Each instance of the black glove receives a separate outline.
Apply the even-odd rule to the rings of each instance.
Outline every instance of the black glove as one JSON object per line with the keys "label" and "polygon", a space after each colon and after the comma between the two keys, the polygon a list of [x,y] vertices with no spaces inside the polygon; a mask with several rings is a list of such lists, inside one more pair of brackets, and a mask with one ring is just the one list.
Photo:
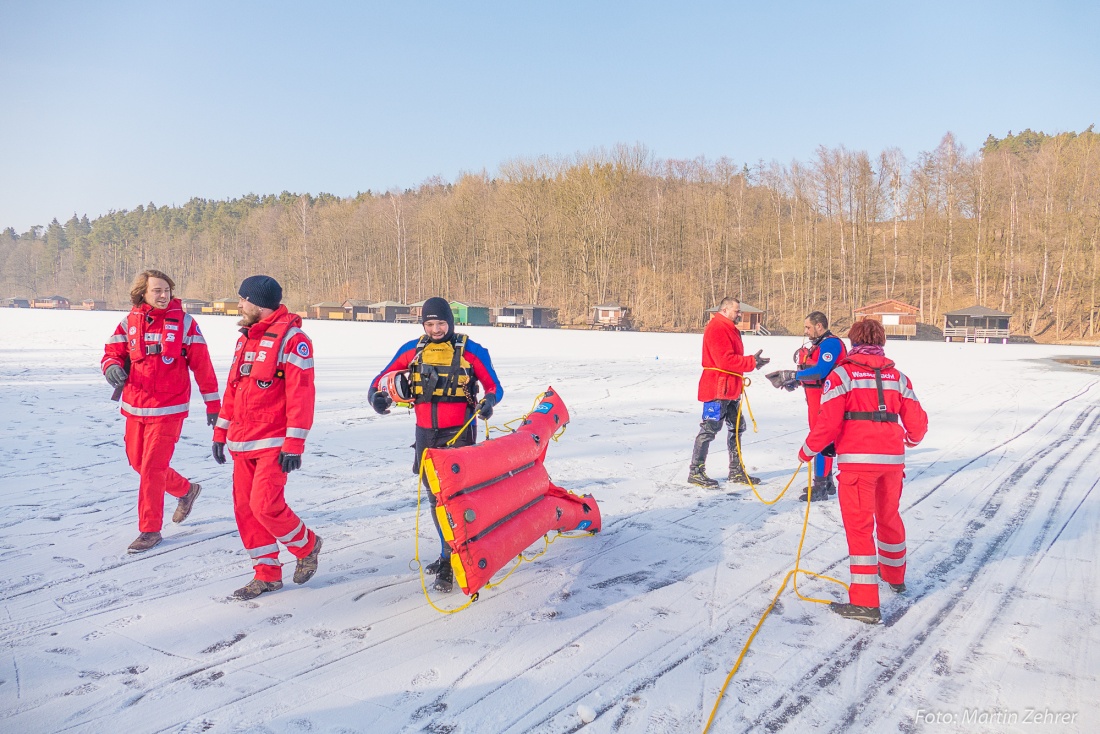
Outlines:
{"label": "black glove", "polygon": [[209,427],[215,427],[218,417],[218,412],[208,412],[206,416],[206,420]]}
{"label": "black glove", "polygon": [[836,451],[835,444],[831,443],[821,450],[820,454],[826,457],[836,457]]}
{"label": "black glove", "polygon": [[765,358],[761,356],[763,351],[761,348],[753,357],[755,361],[755,369],[759,370],[770,362],[770,358]]}
{"label": "black glove", "polygon": [[795,371],[791,370],[778,370],[765,375],[771,384],[778,389],[787,389],[789,392],[797,387],[797,380],[795,377]]}
{"label": "black glove", "polygon": [[371,388],[369,392],[368,399],[373,409],[379,414],[388,414],[390,405],[392,405],[392,400],[388,393]]}
{"label": "black glove", "polygon": [[301,468],[302,462],[302,454],[292,454],[284,452],[280,452],[279,459],[281,469],[285,473],[290,473],[290,472]]}
{"label": "black glove", "polygon": [[479,417],[486,420],[490,419],[493,414],[494,407],[497,401],[496,396],[490,393],[485,395],[479,402],[476,408],[476,412]]}
{"label": "black glove", "polygon": [[225,443],[216,441],[212,443],[212,454],[216,463],[221,465],[226,463],[225,447]]}
{"label": "black glove", "polygon": [[111,364],[106,370],[104,374],[107,381],[114,388],[120,388],[126,383],[128,376],[127,372],[117,365]]}

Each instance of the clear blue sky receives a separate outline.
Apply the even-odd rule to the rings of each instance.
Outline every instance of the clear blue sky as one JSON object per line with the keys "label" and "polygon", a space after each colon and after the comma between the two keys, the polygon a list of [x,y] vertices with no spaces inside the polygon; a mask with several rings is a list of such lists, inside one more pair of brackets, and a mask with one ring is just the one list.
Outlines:
{"label": "clear blue sky", "polygon": [[343,195],[415,186],[433,175],[453,181],[461,171],[495,170],[508,158],[572,154],[621,143],[644,143],[658,158],[729,157],[738,162],[809,160],[819,144],[876,152],[897,145],[911,158],[934,147],[948,130],[972,151],[990,134],[1034,128],[1053,133],[1100,124],[1100,2],[890,2],[597,2],[225,2],[64,2],[0,0],[0,226],[24,231],[33,225],[148,203],[181,204],[192,197],[221,198],[286,191]]}

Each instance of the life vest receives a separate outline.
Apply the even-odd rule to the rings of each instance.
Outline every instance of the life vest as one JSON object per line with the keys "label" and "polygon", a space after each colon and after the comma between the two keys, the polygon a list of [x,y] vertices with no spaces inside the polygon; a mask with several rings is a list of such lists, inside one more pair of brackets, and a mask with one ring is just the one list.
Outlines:
{"label": "life vest", "polygon": [[140,306],[133,309],[127,316],[127,351],[131,363],[140,362],[150,355],[160,355],[169,362],[183,353],[183,341],[186,335],[184,325],[185,315],[178,301],[173,300],[165,311],[161,333],[147,332],[147,328],[155,319],[150,310]]}
{"label": "life vest", "polygon": [[460,402],[477,403],[478,382],[474,380],[471,364],[464,358],[467,336],[463,334],[455,334],[454,339],[435,343],[426,334],[417,342],[416,353],[409,366],[411,393],[414,403],[441,402]]}
{"label": "life vest", "polygon": [[288,334],[293,327],[290,319],[278,319],[267,327],[260,339],[258,348],[254,352],[244,350],[248,340],[249,327],[241,328],[242,336],[238,341],[229,375],[230,386],[236,386],[243,378],[247,377],[259,383],[270,383],[274,378],[285,379],[285,371],[278,366]]}
{"label": "life vest", "polygon": [[[836,359],[837,364],[847,356],[847,350],[842,339],[838,338],[831,331],[827,330],[821,336],[812,340],[810,347],[802,347],[795,352],[794,359],[798,370],[803,370],[816,365],[820,357],[820,346],[827,338],[836,338],[842,347]],[[824,379],[814,381],[803,381],[802,386],[812,388],[822,388]]]}

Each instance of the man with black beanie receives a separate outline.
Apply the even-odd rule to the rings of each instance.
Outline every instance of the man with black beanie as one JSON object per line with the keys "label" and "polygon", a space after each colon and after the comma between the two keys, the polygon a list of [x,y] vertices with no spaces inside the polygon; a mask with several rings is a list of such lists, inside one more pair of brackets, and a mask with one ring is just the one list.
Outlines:
{"label": "man with black beanie", "polygon": [[225,464],[227,447],[233,459],[233,500],[235,517],[243,545],[252,559],[255,578],[233,594],[237,598],[248,600],[283,587],[279,542],[297,559],[293,580],[298,584],[305,583],[315,574],[323,541],[286,504],[284,492],[289,472],[301,468],[305,442],[313,421],[315,397],[313,344],[301,329],[302,319],[282,305],[282,288],[274,278],[264,275],[246,277],[240,288],[241,335],[238,340],[214,434],[212,452],[217,463]]}
{"label": "man with black beanie", "polygon": [[[421,314],[424,335],[402,345],[387,365],[370,383],[368,400],[378,414],[388,414],[393,398],[384,386],[387,376],[395,372],[406,375],[416,418],[414,472],[418,474],[423,451],[428,448],[442,448],[455,438],[454,447],[473,445],[476,441],[476,422],[461,430],[476,415],[486,420],[492,415],[494,406],[504,395],[487,349],[462,334],[455,333],[453,313],[448,302],[439,296],[424,301]],[[436,574],[434,589],[449,593],[453,587],[453,572],[450,562],[451,551],[444,539],[435,510],[435,496],[429,491],[428,495],[432,508],[431,514],[441,541],[441,557],[425,568],[426,572]],[[479,385],[485,389],[485,396],[478,400]]]}

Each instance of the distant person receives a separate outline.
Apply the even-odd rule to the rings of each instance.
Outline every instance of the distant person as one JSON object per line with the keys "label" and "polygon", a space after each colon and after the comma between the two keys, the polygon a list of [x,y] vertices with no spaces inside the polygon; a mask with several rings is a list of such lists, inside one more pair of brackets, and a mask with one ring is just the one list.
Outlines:
{"label": "distant person", "polygon": [[[453,313],[448,302],[439,296],[425,300],[421,315],[424,335],[403,344],[387,365],[370,383],[368,400],[378,414],[387,414],[394,400],[385,385],[392,373],[408,386],[408,397],[414,405],[416,421],[413,473],[419,473],[422,452],[428,448],[442,448],[457,435],[454,447],[473,445],[476,441],[476,421],[458,435],[461,429],[476,415],[486,420],[492,416],[494,407],[504,396],[488,350],[463,334],[455,333]],[[425,567],[425,572],[437,575],[432,588],[442,592],[452,592],[454,578],[451,563],[451,550],[444,538],[435,509],[436,496],[429,491],[430,513],[440,538],[441,552],[439,559]],[[485,389],[484,397],[478,398],[479,386]]]}
{"label": "distant person", "polygon": [[[807,315],[804,324],[804,334],[809,340],[809,345],[801,347],[794,355],[798,371],[784,371],[767,375],[774,385],[792,390],[801,385],[804,389],[807,406],[809,429],[813,429],[820,410],[823,383],[826,377],[847,354],[843,341],[829,330],[828,316],[818,310]],[[827,450],[815,457],[813,463],[813,482],[809,498],[815,502],[825,500],[837,492],[832,476],[833,450]],[[805,501],[808,493],[804,490],[799,499]],[[779,375],[779,385],[774,378]]]}
{"label": "distant person", "polygon": [[839,502],[850,554],[849,603],[831,603],[830,608],[841,616],[873,624],[881,620],[878,587],[879,576],[897,593],[905,592],[906,548],[905,530],[899,510],[904,474],[905,447],[914,447],[926,436],[928,419],[912,388],[911,381],[884,355],[885,331],[881,323],[867,318],[853,324],[848,334],[852,349],[824,381],[821,411],[798,455],[805,463],[828,445],[835,444],[839,475]]}
{"label": "distant person", "polygon": [[125,440],[126,454],[131,467],[139,473],[138,512],[139,535],[127,549],[132,554],[146,551],[161,543],[165,493],[178,499],[172,522],[181,523],[188,517],[201,490],[201,485],[190,481],[169,466],[189,408],[191,385],[189,369],[193,372],[205,402],[208,425],[214,426],[220,404],[217,380],[205,341],[196,321],[183,311],[179,300],[173,297],[174,281],[160,270],[146,270],[136,276],[130,292],[132,308],[106,343],[101,366],[108,383],[121,393],[121,413],[126,417]]}
{"label": "distant person", "polygon": [[702,373],[698,387],[698,400],[703,402],[702,421],[694,445],[689,470],[689,483],[708,488],[715,488],[720,484],[706,475],[705,466],[710,444],[725,423],[728,430],[727,443],[729,458],[728,482],[732,483],[757,484],[760,480],[745,473],[739,449],[739,436],[746,426],[743,416],[737,420],[743,388],[743,373],[762,368],[771,360],[762,357],[762,349],[752,356],[745,356],[743,344],[738,324],[741,320],[740,301],[736,298],[726,296],[720,303],[718,312],[711,318],[704,330],[702,353]]}
{"label": "distant person", "polygon": [[288,507],[284,495],[288,474],[301,467],[306,438],[313,423],[315,398],[313,344],[300,327],[303,320],[282,305],[282,288],[274,278],[262,274],[245,278],[240,287],[241,336],[237,342],[219,417],[214,432],[213,455],[218,464],[225,464],[227,447],[233,459],[233,506],[240,537],[254,564],[254,578],[232,595],[245,601],[282,588],[282,570],[279,558],[279,542],[298,560],[292,580],[299,585],[308,581],[316,572],[323,540]]}

